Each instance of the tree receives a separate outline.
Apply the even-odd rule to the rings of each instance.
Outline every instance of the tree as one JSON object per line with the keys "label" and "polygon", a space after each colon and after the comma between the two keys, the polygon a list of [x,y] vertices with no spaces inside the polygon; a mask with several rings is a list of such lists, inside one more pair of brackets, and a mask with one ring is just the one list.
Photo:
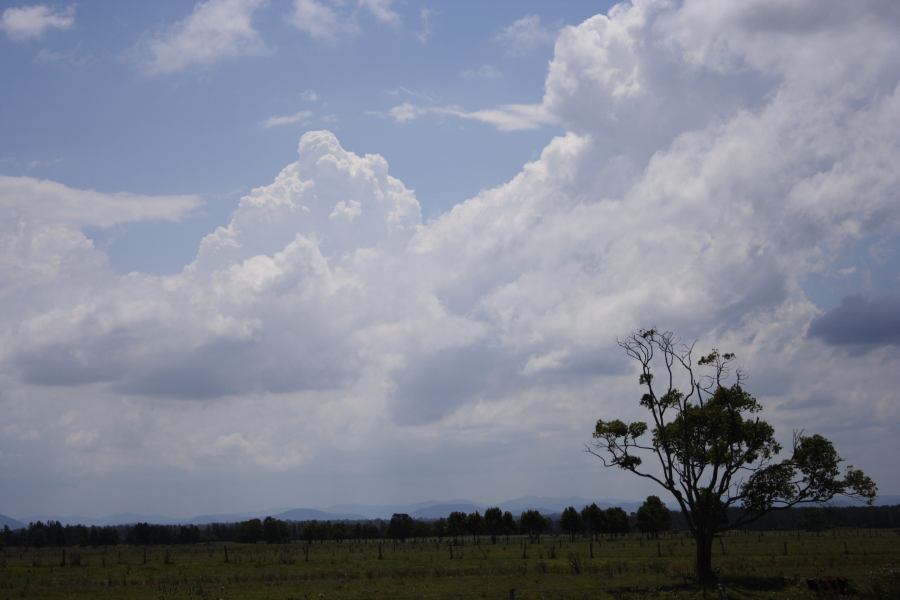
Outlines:
{"label": "tree", "polygon": [[[650,413],[651,423],[597,420],[592,443],[586,450],[601,459],[606,467],[616,467],[657,483],[673,495],[696,541],[696,575],[703,584],[713,580],[712,545],[714,537],[721,532],[743,526],[772,511],[786,509],[800,504],[825,502],[840,494],[863,499],[871,503],[877,492],[876,484],[860,470],[848,466],[841,477],[839,466],[842,461],[830,441],[820,435],[805,435],[802,431],[794,433],[791,456],[778,461],[782,448],[775,438],[773,427],[758,417],[762,405],[743,387],[746,378],[739,369],[731,376],[732,353],[721,353],[716,349],[694,361],[692,345],[681,345],[672,333],[651,329],[639,330],[617,344],[639,365],[639,383],[644,392],[638,403]],[[643,465],[646,457],[656,468]]]}
{"label": "tree", "polygon": [[598,507],[596,503],[592,504],[583,508],[581,512],[581,517],[585,530],[592,539],[597,539],[598,534],[604,531],[606,528],[604,511]]}
{"label": "tree", "polygon": [[286,543],[290,541],[290,530],[287,522],[268,516],[262,522],[263,538],[266,542],[271,544],[278,543]]}
{"label": "tree", "polygon": [[515,533],[517,529],[515,519],[510,511],[504,511],[502,517],[502,529],[505,535],[506,535],[507,543],[510,535]]}
{"label": "tree", "polygon": [[652,533],[654,537],[658,537],[659,530],[669,530],[671,517],[669,509],[665,506],[659,497],[651,494],[638,509],[636,517],[638,528],[645,533]]}
{"label": "tree", "polygon": [[466,528],[473,538],[473,543],[478,543],[478,537],[481,533],[483,528],[483,518],[477,510],[466,517]]}
{"label": "tree", "polygon": [[467,525],[467,517],[466,513],[459,511],[453,511],[448,515],[447,522],[447,533],[454,538],[454,543],[458,542],[457,538],[465,533]]}
{"label": "tree", "polygon": [[492,544],[496,544],[497,535],[501,534],[503,530],[503,517],[501,509],[498,507],[489,507],[485,512],[483,517],[484,527],[488,534],[490,534]]}
{"label": "tree", "polygon": [[620,507],[612,507],[604,510],[604,519],[605,531],[616,535],[629,533],[629,522],[627,513]]}
{"label": "tree", "polygon": [[572,540],[574,541],[574,537],[582,529],[582,522],[581,517],[575,507],[569,506],[561,513],[560,525],[563,530],[570,534]]}
{"label": "tree", "polygon": [[394,513],[389,521],[387,529],[387,536],[392,539],[399,540],[403,542],[413,534],[414,524],[413,519],[407,513]]}
{"label": "tree", "polygon": [[547,520],[536,510],[525,510],[520,517],[520,527],[522,532],[528,534],[531,541],[539,541],[541,532],[542,533],[547,529]]}

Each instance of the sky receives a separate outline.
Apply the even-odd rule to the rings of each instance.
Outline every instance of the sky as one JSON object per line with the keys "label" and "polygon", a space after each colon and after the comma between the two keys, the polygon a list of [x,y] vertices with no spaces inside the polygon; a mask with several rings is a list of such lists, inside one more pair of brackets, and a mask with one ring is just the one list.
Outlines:
{"label": "sky", "polygon": [[783,444],[798,430],[829,436],[845,461],[871,474],[884,494],[900,494],[900,401],[900,6],[892,0],[597,1],[238,0],[23,3],[0,1],[0,512],[11,516],[140,512],[174,516],[346,503],[398,503],[461,498],[488,503],[528,494],[633,499],[659,492],[643,480],[607,469],[584,451],[597,418],[641,419],[637,370],[615,343],[641,326],[672,330],[685,342],[733,352]]}

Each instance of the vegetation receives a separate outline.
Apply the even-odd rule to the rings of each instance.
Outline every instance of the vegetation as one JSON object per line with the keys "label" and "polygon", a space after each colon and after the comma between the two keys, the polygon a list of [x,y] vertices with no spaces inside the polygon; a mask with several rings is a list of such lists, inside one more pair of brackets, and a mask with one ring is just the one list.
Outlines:
{"label": "vegetation", "polygon": [[[616,467],[653,481],[669,492],[677,503],[696,544],[695,573],[700,582],[713,582],[712,551],[715,535],[747,525],[770,512],[808,503],[822,503],[840,494],[858,497],[871,503],[877,493],[875,483],[861,471],[848,466],[842,478],[838,465],[842,462],[830,441],[820,436],[795,432],[791,457],[777,460],[782,449],[771,426],[757,416],[763,407],[743,386],[744,378],[739,370],[731,380],[729,366],[735,355],[714,350],[694,361],[692,346],[680,346],[673,334],[650,329],[638,331],[619,343],[626,354],[640,365],[639,384],[645,389],[639,404],[650,412],[651,423],[597,420],[594,433],[595,444],[587,449],[602,460],[605,466]],[[650,469],[643,465],[645,457],[652,461]],[[650,429],[650,440],[644,436]]]}
{"label": "vegetation", "polygon": [[[592,538],[544,533],[539,543],[519,534],[491,543],[487,537],[476,543],[470,539],[434,538],[304,541],[282,544],[217,542],[151,546],[6,547],[0,550],[0,598],[67,599],[71,598],[198,599],[298,599],[509,598],[513,589],[516,600],[582,598],[608,600],[701,599],[705,592],[692,582],[693,538],[688,535],[661,532],[658,541],[637,533]],[[900,561],[900,535],[894,530],[846,530],[819,532],[734,532],[720,537],[713,550],[718,565],[727,573],[715,598],[812,600],[818,596],[808,589],[807,579],[845,578],[855,597],[873,600],[898,599],[897,565]]]}
{"label": "vegetation", "polygon": [[647,497],[646,501],[640,506],[636,514],[636,520],[638,528],[645,533],[651,533],[654,537],[658,537],[660,531],[664,531],[669,529],[671,524],[671,517],[670,512],[659,497],[652,495]]}

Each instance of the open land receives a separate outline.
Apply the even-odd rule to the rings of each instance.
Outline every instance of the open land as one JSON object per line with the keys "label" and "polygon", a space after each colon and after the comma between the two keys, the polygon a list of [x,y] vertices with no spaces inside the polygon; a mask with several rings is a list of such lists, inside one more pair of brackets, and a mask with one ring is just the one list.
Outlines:
{"label": "open land", "polygon": [[846,578],[854,598],[900,598],[900,530],[844,529],[824,532],[761,532],[731,533],[715,543],[714,565],[722,581],[716,588],[702,589],[692,583],[693,539],[682,534],[665,534],[656,541],[636,534],[593,541],[565,536],[543,536],[538,542],[521,536],[501,537],[494,544],[489,537],[458,539],[379,540],[277,544],[226,544],[218,543],[144,547],[128,545],[66,548],[7,548],[0,550],[0,599],[31,598],[239,599],[426,598],[606,599],[688,599],[693,598],[798,599],[822,596],[808,589],[806,579]]}

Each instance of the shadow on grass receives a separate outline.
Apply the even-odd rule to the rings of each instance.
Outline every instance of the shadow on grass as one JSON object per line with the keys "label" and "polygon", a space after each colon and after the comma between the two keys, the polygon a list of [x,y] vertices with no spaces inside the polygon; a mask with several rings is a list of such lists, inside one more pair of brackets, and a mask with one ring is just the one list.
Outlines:
{"label": "shadow on grass", "polygon": [[777,591],[782,590],[794,584],[791,580],[783,577],[772,576],[772,577],[742,575],[738,576],[724,576],[718,582],[726,588],[737,588],[755,591]]}
{"label": "shadow on grass", "polygon": [[[791,580],[783,577],[735,576],[724,576],[715,583],[706,585],[706,591],[713,594],[720,588],[733,591],[764,592],[779,592],[795,584]],[[630,598],[637,594],[640,598],[649,594],[670,593],[702,593],[705,587],[694,581],[684,583],[660,586],[651,588],[633,587],[620,587],[608,588],[607,592],[614,598]],[[717,597],[712,594],[710,598]]]}

